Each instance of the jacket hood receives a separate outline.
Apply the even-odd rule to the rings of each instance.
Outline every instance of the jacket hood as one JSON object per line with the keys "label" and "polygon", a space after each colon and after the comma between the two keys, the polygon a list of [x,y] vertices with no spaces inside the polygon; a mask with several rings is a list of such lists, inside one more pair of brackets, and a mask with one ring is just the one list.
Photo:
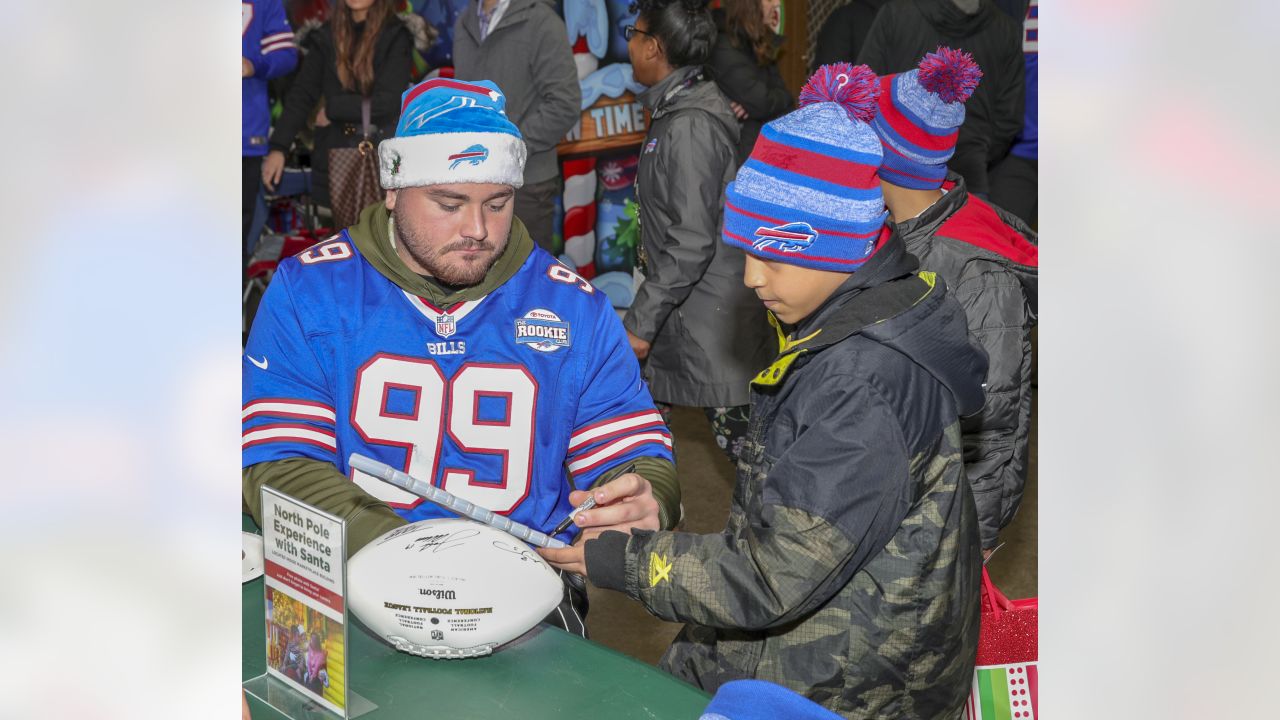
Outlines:
{"label": "jacket hood", "polygon": [[701,66],[686,66],[677,69],[661,81],[641,92],[638,98],[644,107],[650,110],[654,121],[670,113],[691,108],[705,111],[713,116],[735,136],[739,124],[717,86],[706,74]]}
{"label": "jacket hood", "polygon": [[[900,234],[892,231],[884,246],[840,287],[825,304],[798,325],[792,337],[805,338],[792,344],[783,342],[782,373],[786,368],[785,356],[790,352],[816,351],[836,343],[856,333],[902,353],[926,370],[952,393],[960,416],[972,415],[982,409],[985,399],[983,387],[988,365],[986,352],[970,341],[964,310],[954,299],[947,297],[945,284],[941,277],[931,272],[916,273],[919,260],[908,252]],[[766,379],[767,369],[757,380]]]}
{"label": "jacket hood", "polygon": [[1022,284],[1033,306],[1038,295],[1038,234],[1017,216],[968,193],[965,181],[959,174],[949,171],[942,187],[947,193],[917,217],[895,225],[895,230],[904,238],[908,252],[923,256],[929,243],[939,236],[967,244],[976,256],[1004,265]]}
{"label": "jacket hood", "polygon": [[980,0],[977,13],[968,15],[951,0],[915,0],[916,5],[921,13],[933,28],[943,35],[956,39],[966,38],[978,32],[989,20],[989,15],[999,10],[988,0]]}

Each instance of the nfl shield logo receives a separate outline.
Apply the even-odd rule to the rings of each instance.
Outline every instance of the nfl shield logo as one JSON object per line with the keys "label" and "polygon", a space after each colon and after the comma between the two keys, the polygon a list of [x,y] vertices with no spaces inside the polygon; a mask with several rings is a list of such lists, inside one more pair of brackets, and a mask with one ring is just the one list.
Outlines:
{"label": "nfl shield logo", "polygon": [[439,315],[435,322],[435,328],[436,332],[441,338],[446,338],[456,333],[456,324],[455,319],[452,315],[446,314]]}

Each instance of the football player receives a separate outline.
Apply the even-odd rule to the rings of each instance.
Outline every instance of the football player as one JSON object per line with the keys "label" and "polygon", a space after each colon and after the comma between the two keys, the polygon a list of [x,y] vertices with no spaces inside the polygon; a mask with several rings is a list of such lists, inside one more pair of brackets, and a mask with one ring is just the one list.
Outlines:
{"label": "football player", "polygon": [[[373,457],[467,500],[547,533],[572,510],[569,493],[593,488],[599,507],[559,537],[570,542],[611,530],[670,528],[679,518],[679,492],[672,463],[671,437],[651,398],[618,317],[604,295],[535,244],[513,210],[527,152],[519,131],[504,113],[505,97],[494,83],[435,78],[405,91],[397,133],[378,147],[384,202],[366,207],[357,224],[282,262],[262,301],[243,358],[243,489],[245,502],[261,525],[260,488],[265,484],[347,520],[348,554],[397,525],[452,514],[414,495],[348,467],[351,452]],[[567,599],[547,620],[582,635],[586,595],[580,576],[564,575]]]}

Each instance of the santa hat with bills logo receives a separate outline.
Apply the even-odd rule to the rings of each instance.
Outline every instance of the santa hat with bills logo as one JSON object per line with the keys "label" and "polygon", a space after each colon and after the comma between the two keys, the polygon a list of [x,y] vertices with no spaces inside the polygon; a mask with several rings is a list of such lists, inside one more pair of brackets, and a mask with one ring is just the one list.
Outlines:
{"label": "santa hat with bills logo", "polygon": [[527,149],[519,131],[505,114],[505,97],[496,85],[489,81],[465,82],[447,78],[431,78],[409,89],[402,95],[402,113],[394,136],[379,144],[380,180],[383,188],[390,189],[452,183],[491,183],[522,187]]}
{"label": "santa hat with bills logo", "polygon": [[868,124],[876,112],[877,77],[867,66],[838,63],[821,67],[802,88],[800,108],[765,125],[751,154],[727,189],[722,233],[725,243],[738,246],[760,258],[818,269],[849,273],[858,269],[877,249],[887,215],[877,175],[882,153],[880,142]]}
{"label": "santa hat with bills logo", "polygon": [[982,76],[981,70],[968,53],[940,46],[936,52],[927,54],[915,70],[880,78],[879,114],[871,124],[884,145],[884,157],[880,175],[885,181],[901,187],[924,190],[939,189],[946,175],[946,163],[953,156],[959,128],[965,117],[964,104],[972,94]]}

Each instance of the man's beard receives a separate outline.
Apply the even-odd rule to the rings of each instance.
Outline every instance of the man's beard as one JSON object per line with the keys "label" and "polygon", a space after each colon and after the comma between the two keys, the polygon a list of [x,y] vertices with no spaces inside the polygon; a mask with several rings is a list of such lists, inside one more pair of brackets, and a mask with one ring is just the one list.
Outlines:
{"label": "man's beard", "polygon": [[[392,211],[399,244],[412,259],[433,277],[444,284],[456,287],[470,287],[480,283],[505,249],[507,238],[495,241],[492,237],[482,241],[465,238],[436,249],[430,247],[430,243],[416,232],[416,226],[397,208]],[[468,262],[456,257],[450,265],[445,257],[454,250],[481,249],[491,251],[488,256]]]}

